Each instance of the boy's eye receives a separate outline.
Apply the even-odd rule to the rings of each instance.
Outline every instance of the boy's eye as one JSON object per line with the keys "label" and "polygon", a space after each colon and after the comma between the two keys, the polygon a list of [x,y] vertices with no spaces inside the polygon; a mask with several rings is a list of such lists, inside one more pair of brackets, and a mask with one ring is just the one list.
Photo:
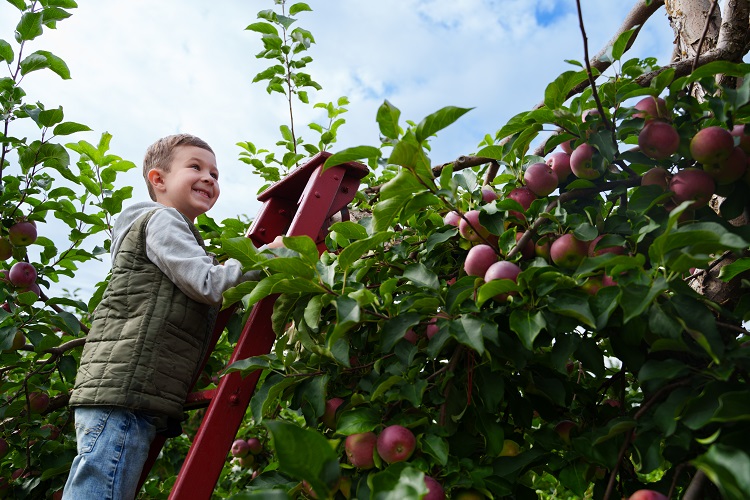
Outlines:
{"label": "boy's eye", "polygon": [[218,174],[214,173],[212,173],[211,176],[216,180],[218,180],[218,176],[219,178]]}

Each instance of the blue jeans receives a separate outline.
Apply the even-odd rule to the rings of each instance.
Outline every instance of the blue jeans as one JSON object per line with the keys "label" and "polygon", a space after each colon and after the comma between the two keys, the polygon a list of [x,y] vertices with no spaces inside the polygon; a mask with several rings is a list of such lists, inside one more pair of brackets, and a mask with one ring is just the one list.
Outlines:
{"label": "blue jeans", "polygon": [[74,460],[63,493],[63,500],[132,500],[136,496],[139,479],[151,445],[156,433],[155,418],[144,413],[116,407],[76,407],[74,412],[77,441],[77,455]]}

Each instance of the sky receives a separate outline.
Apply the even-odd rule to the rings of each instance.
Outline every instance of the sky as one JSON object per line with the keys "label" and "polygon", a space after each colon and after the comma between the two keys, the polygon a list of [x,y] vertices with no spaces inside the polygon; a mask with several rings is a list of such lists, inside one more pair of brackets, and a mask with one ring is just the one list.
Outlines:
{"label": "sky", "polygon": [[[258,33],[245,30],[261,10],[277,8],[272,0],[127,0],[79,0],[72,16],[30,43],[24,53],[47,49],[67,62],[72,78],[64,81],[48,70],[28,74],[21,84],[31,102],[40,101],[48,108],[63,106],[65,120],[87,124],[93,131],[70,136],[66,142],[84,140],[96,144],[104,131],[113,135],[110,152],[135,163],[139,168],[118,177],[118,186],[134,185],[133,203],[149,199],[139,170],[145,149],[159,137],[185,132],[204,138],[214,149],[221,174],[221,197],[209,215],[217,220],[243,215],[251,219],[261,206],[255,196],[264,182],[239,160],[238,141],[250,141],[260,148],[274,150],[281,126],[289,123],[287,103],[282,94],[267,94],[264,83],[252,83],[253,76],[269,66],[269,61],[254,58],[262,47]],[[513,116],[541,102],[546,85],[563,72],[575,68],[564,60],[585,60],[575,0],[310,0],[306,1],[313,11],[299,13],[295,25],[310,31],[316,40],[308,53],[314,60],[306,69],[323,88],[310,94],[310,102],[330,102],[346,95],[350,102],[333,151],[355,146],[379,144],[376,110],[386,100],[401,110],[401,121],[417,121],[447,105],[473,109],[431,141],[433,164],[444,163],[475,151],[486,134],[493,135]],[[580,0],[590,56],[597,53],[609,41],[636,0]],[[644,27],[627,57],[652,57],[667,65],[672,49],[672,32],[663,8]],[[108,257],[99,263],[85,263],[74,278],[52,285],[52,294],[66,288],[87,301],[96,283],[105,277],[110,264]],[[322,111],[311,106],[295,108],[297,131],[305,141],[317,143],[317,136],[305,124],[328,121]],[[9,2],[0,2],[0,36],[18,50],[12,35],[20,14]],[[63,249],[66,237],[56,238],[62,224],[53,220],[40,229]],[[9,135],[38,138],[39,131],[14,121]],[[0,66],[0,78],[8,75],[5,65]]]}

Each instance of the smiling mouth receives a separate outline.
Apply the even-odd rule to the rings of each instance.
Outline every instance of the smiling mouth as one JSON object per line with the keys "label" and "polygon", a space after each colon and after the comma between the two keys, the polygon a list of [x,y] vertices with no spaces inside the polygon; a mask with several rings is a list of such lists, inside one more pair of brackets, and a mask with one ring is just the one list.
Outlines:
{"label": "smiling mouth", "polygon": [[192,190],[201,196],[206,198],[210,198],[212,196],[206,191],[205,191],[197,189],[194,189]]}

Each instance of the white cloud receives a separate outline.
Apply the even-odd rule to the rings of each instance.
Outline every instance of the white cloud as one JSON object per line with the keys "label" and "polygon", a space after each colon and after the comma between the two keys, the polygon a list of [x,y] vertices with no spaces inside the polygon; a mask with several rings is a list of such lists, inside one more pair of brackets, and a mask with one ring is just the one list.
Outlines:
{"label": "white cloud", "polygon": [[[250,141],[261,147],[272,148],[279,136],[277,127],[288,122],[285,98],[279,94],[267,95],[264,84],[250,84],[254,75],[270,64],[254,57],[261,47],[258,34],[245,30],[260,9],[274,9],[273,2],[232,0],[208,3],[198,0],[126,1],[81,0],[72,17],[30,44],[25,53],[39,49],[50,50],[68,62],[73,80],[64,81],[46,71],[29,74],[22,84],[31,100],[64,107],[66,119],[87,124],[96,132],[77,136],[95,144],[103,131],[113,133],[112,152],[140,165],[145,148],[158,137],[177,132],[190,132],[205,138],[215,149],[222,173],[222,197],[210,214],[218,220],[243,213],[252,216],[260,206],[254,198],[261,183],[238,158],[237,141]],[[311,31],[317,40],[310,53],[314,60],[307,71],[323,86],[323,92],[311,93],[312,101],[334,101],[342,94],[351,100],[336,148],[378,143],[378,129],[374,115],[385,98],[402,110],[402,118],[416,121],[446,105],[475,108],[433,140],[432,161],[441,163],[473,151],[486,133],[493,134],[512,116],[540,102],[546,85],[569,67],[564,59],[583,60],[582,42],[573,0],[329,0],[307,1],[314,11],[299,14],[298,25]],[[633,3],[617,0],[586,0],[582,1],[591,54],[595,53],[607,42]],[[633,51],[641,56],[654,55],[664,62],[671,52],[671,33],[666,19],[659,13],[647,25]],[[320,110],[297,108],[297,131],[310,143],[317,139],[305,123],[324,119]],[[7,2],[0,4],[0,38],[11,40],[18,11]],[[82,269],[74,283],[87,290],[106,273],[107,263]],[[133,186],[136,200],[146,198],[140,171],[133,171],[122,179]],[[537,14],[555,14],[540,25]],[[34,138],[35,131],[26,127],[23,134]]]}

